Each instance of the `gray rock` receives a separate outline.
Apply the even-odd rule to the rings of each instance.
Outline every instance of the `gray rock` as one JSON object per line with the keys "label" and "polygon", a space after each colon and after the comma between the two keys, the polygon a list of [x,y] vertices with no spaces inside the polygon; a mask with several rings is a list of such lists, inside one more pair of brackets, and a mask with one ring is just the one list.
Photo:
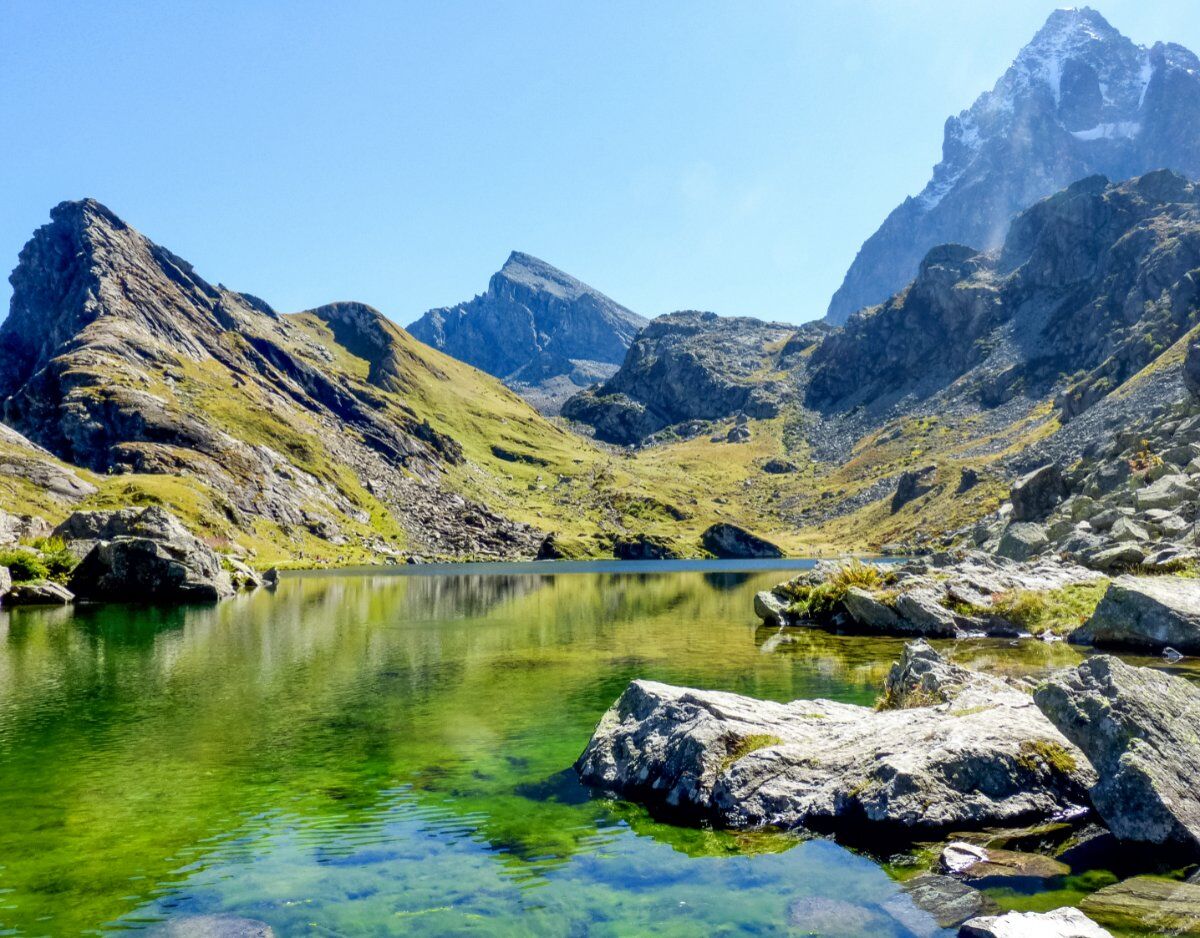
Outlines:
{"label": "gray rock", "polygon": [[0,603],[3,603],[3,598],[10,590],[12,586],[12,580],[10,572],[7,567],[0,567]]}
{"label": "gray rock", "polygon": [[787,625],[791,618],[788,609],[790,604],[787,599],[772,591],[764,590],[755,594],[754,601],[754,610],[756,615],[768,625]]}
{"label": "gray rock", "polygon": [[1130,518],[1120,517],[1115,521],[1110,529],[1109,536],[1111,540],[1118,543],[1133,542],[1144,542],[1150,539],[1147,531]]}
{"label": "gray rock", "polygon": [[1110,572],[1128,568],[1141,563],[1145,559],[1146,554],[1143,548],[1133,543],[1111,545],[1094,549],[1083,553],[1080,559],[1089,568],[1102,572]]}
{"label": "gray rock", "polygon": [[71,603],[75,598],[71,591],[60,584],[50,581],[36,581],[14,584],[3,596],[3,606],[51,605],[65,605]]}
{"label": "gray rock", "polygon": [[919,469],[902,472],[898,478],[897,485],[891,501],[891,510],[893,514],[907,504],[933,490],[936,465],[929,465]]}
{"label": "gray rock", "polygon": [[869,592],[856,586],[848,590],[842,601],[846,611],[855,624],[869,631],[885,634],[901,634],[904,630],[904,623],[893,607],[885,604]]}
{"label": "gray rock", "polygon": [[235,591],[252,591],[263,585],[260,576],[250,567],[239,559],[231,557],[225,557],[225,563],[229,568],[231,585]]}
{"label": "gray rock", "polygon": [[1140,932],[1176,936],[1200,936],[1200,886],[1189,882],[1175,882],[1144,876],[1139,876],[1103,888],[1085,897],[1081,903],[1082,910],[1099,922],[1123,929],[1136,929]]}
{"label": "gray rock", "polygon": [[959,938],[1113,938],[1110,932],[1101,927],[1077,909],[1065,907],[1047,913],[1027,912],[1010,912],[997,916],[988,916],[972,919],[965,923],[958,933]]}
{"label": "gray rock", "polygon": [[866,824],[907,831],[971,828],[1080,812],[1095,776],[1084,760],[1032,704],[1028,695],[998,680],[944,663],[923,642],[908,646],[890,684],[888,700],[914,702],[919,695],[912,688],[923,682],[926,699],[946,699],[944,704],[877,710],[825,700],[799,700],[787,704],[634,680],[601,721],[576,767],[584,783],[637,800],[669,806],[687,817],[733,827],[771,825],[783,828],[853,829]]}
{"label": "gray rock", "polygon": [[1062,468],[1057,464],[1049,464],[1036,469],[1022,477],[1011,488],[1011,499],[1013,506],[1013,518],[1017,521],[1041,521],[1061,502],[1067,497],[1068,491]]}
{"label": "gray rock", "polygon": [[33,515],[16,515],[0,510],[0,546],[10,546],[19,542],[49,536],[53,527],[43,518]]}
{"label": "gray rock", "polygon": [[221,559],[213,550],[193,536],[171,515],[156,505],[134,512],[114,512],[108,519],[87,519],[100,522],[96,527],[108,535],[117,530],[127,532],[98,541],[71,574],[69,586],[80,599],[99,601],[137,602],[204,602],[218,600],[234,592],[229,575],[222,568]]}
{"label": "gray rock", "polygon": [[1185,474],[1170,474],[1160,478],[1149,486],[1136,492],[1136,500],[1138,508],[1143,511],[1151,509],[1175,509],[1186,501],[1195,497],[1195,490]]}
{"label": "gray rock", "polygon": [[1005,531],[1001,538],[997,551],[998,556],[1017,561],[1027,560],[1042,552],[1049,544],[1049,539],[1045,531],[1040,525],[1029,522],[1014,522]]}
{"label": "gray rock", "polygon": [[902,593],[895,600],[895,610],[908,626],[906,631],[913,634],[931,637],[953,637],[958,632],[957,617],[940,603],[938,595],[932,589],[918,589]]}
{"label": "gray rock", "polygon": [[1187,654],[1200,653],[1200,580],[1168,576],[1151,577],[1123,576],[1112,582],[1091,617],[1068,637],[1071,642],[1102,647],[1122,647],[1160,651],[1169,645]]}
{"label": "gray rock", "polygon": [[718,558],[778,558],[783,556],[783,552],[774,544],[735,525],[727,523],[717,523],[706,529],[701,536],[702,547]]}
{"label": "gray rock", "polygon": [[1200,853],[1200,803],[1194,782],[1200,775],[1200,741],[1195,732],[1200,723],[1200,692],[1186,680],[1146,668],[1133,667],[1109,656],[1095,656],[1073,669],[1053,675],[1035,693],[1036,704],[1063,734],[1082,750],[1099,774],[1099,781],[1091,791],[1091,801],[1109,829],[1122,840],[1175,845]]}
{"label": "gray rock", "polygon": [[1183,371],[1183,377],[1186,386],[1193,396],[1200,397],[1200,336],[1189,341],[1185,355]]}
{"label": "gray rock", "polygon": [[798,468],[796,464],[788,460],[779,458],[773,458],[768,460],[764,463],[762,468],[765,473],[772,474],[788,474],[796,472]]}

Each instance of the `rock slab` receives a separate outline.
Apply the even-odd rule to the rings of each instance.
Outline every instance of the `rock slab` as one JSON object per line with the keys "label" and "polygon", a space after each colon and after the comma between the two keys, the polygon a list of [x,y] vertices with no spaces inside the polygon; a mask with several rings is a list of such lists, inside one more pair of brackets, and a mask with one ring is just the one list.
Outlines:
{"label": "rock slab", "polygon": [[1200,652],[1200,581],[1172,576],[1148,577],[1122,576],[1110,584],[1102,600],[1088,621],[1069,635],[1073,643],[1109,647],[1124,647],[1159,651],[1168,646],[1188,654]]}
{"label": "rock slab", "polygon": [[[867,826],[903,834],[924,830],[964,829],[1077,814],[1086,804],[1086,791],[1096,778],[1082,757],[1033,705],[1028,695],[1002,682],[949,664],[923,643],[912,643],[890,677],[887,699],[900,707],[880,710],[823,700],[799,700],[786,704],[635,679],[602,719],[575,768],[588,785],[674,810],[688,818],[736,828],[760,826],[853,833]],[[914,698],[942,702],[932,706],[904,707]]]}
{"label": "rock slab", "polygon": [[1099,781],[1091,792],[1092,803],[1112,833],[1122,840],[1179,846],[1200,855],[1200,797],[1195,784],[1200,775],[1200,691],[1184,680],[1147,668],[1132,667],[1110,656],[1096,656],[1071,669],[1052,676],[1035,691],[1035,703],[1057,728],[1083,752],[1099,774]]}
{"label": "rock slab", "polygon": [[1061,908],[1048,913],[1024,912],[1010,912],[1003,915],[976,918],[966,922],[958,932],[959,938],[1112,938],[1111,933],[1098,925],[1077,909]]}

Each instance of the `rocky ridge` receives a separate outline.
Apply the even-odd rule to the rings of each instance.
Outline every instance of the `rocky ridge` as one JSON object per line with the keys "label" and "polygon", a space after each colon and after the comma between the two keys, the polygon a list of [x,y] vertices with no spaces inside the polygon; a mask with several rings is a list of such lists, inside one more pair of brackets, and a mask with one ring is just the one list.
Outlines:
{"label": "rocky ridge", "polygon": [[[9,317],[0,328],[0,398],[5,422],[63,461],[103,474],[186,477],[215,504],[213,514],[247,530],[257,520],[335,544],[364,539],[384,551],[397,536],[417,549],[444,554],[532,555],[541,537],[446,488],[446,474],[465,462],[461,444],[409,407],[405,394],[413,383],[449,381],[405,334],[369,306],[337,303],[295,316],[282,316],[253,296],[207,283],[186,262],[139,234],[102,205],[89,201],[62,203],[21,252]],[[387,510],[391,531],[372,531],[371,517]],[[367,366],[361,375],[339,364],[359,361]]]}
{"label": "rocky ridge", "polygon": [[1140,47],[1119,33],[1098,12],[1085,8],[1055,11],[1001,78],[968,109],[946,120],[941,159],[922,192],[899,205],[862,247],[829,305],[828,321],[842,325],[856,310],[883,302],[913,277],[923,256],[937,244],[956,243],[987,251],[1000,245],[1013,215],[1058,189],[1096,173],[1119,179],[1166,167],[1193,177],[1200,174],[1200,64],[1189,50],[1169,42]]}
{"label": "rocky ridge", "polygon": [[482,294],[458,306],[430,310],[406,328],[417,339],[501,379],[545,413],[556,413],[565,399],[583,387],[613,375],[630,345],[647,321],[591,287],[539,259],[520,252],[513,252]]}
{"label": "rocky ridge", "polygon": [[687,437],[705,432],[711,422],[738,415],[764,420],[778,415],[785,404],[797,398],[805,353],[824,331],[818,324],[796,326],[742,317],[722,317],[710,312],[682,311],[655,318],[636,338],[616,373],[604,383],[573,396],[563,405],[563,416],[590,427],[598,439],[619,444],[638,444],[670,427]]}

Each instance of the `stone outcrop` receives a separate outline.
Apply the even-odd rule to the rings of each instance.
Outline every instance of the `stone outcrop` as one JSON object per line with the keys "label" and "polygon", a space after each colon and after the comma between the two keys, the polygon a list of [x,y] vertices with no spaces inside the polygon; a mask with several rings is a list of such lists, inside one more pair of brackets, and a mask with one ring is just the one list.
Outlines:
{"label": "stone outcrop", "polygon": [[99,538],[71,574],[69,586],[79,599],[95,601],[136,602],[206,602],[218,600],[233,594],[234,590],[229,574],[223,569],[220,557],[210,548],[193,536],[175,519],[160,508],[152,506],[141,510],[79,513],[64,523],[63,528],[76,533],[98,534]]}
{"label": "stone outcrop", "polygon": [[527,253],[513,252],[482,294],[459,306],[430,310],[406,328],[416,338],[505,381],[545,412],[557,413],[565,399],[582,388],[613,375],[632,343],[647,321],[591,287]]}
{"label": "stone outcrop", "polygon": [[701,545],[708,552],[718,558],[745,559],[764,559],[779,558],[783,556],[782,550],[770,542],[735,525],[727,523],[717,523],[706,529],[701,536]]}
{"label": "stone outcrop", "polygon": [[824,332],[818,325],[795,326],[742,317],[720,317],[713,313],[676,312],[656,318],[637,336],[619,370],[603,384],[574,396],[563,406],[564,417],[590,426],[598,439],[619,444],[636,444],[665,429],[683,425],[685,435],[693,435],[703,426],[743,414],[751,418],[773,418],[785,402],[796,399],[796,370],[802,366],[801,353]]}
{"label": "stone outcrop", "polygon": [[644,534],[627,537],[618,537],[613,544],[613,554],[617,559],[635,561],[676,559],[680,556],[676,548],[668,541],[662,538]]}
{"label": "stone outcrop", "polygon": [[687,817],[733,827],[767,825],[851,833],[865,827],[901,832],[959,829],[1078,814],[1096,777],[1077,750],[1036,710],[1027,694],[998,680],[947,665],[927,645],[910,645],[889,679],[888,701],[940,700],[928,706],[874,709],[822,700],[798,700],[787,704],[635,680],[603,718],[575,767],[586,784],[678,811]]}
{"label": "stone outcrop", "polygon": [[1068,637],[1074,643],[1110,647],[1140,649],[1159,652],[1168,647],[1186,654],[1200,653],[1200,581],[1172,576],[1149,577],[1123,576],[1112,582],[1091,617]]}
{"label": "stone outcrop", "polygon": [[991,90],[982,94],[969,109],[947,119],[941,159],[921,194],[905,199],[864,243],[829,306],[827,320],[840,325],[856,310],[883,302],[912,279],[924,254],[937,245],[954,242],[985,250],[999,247],[1013,215],[1074,181],[1098,173],[1119,179],[1167,166],[1193,177],[1200,175],[1200,147],[1194,130],[1200,125],[1200,63],[1190,51],[1168,42],[1142,48],[1123,36],[1092,9],[1056,10]]}
{"label": "stone outcrop", "polygon": [[1084,753],[1100,777],[1090,794],[1095,808],[1114,835],[1122,840],[1169,845],[1200,855],[1200,803],[1194,781],[1200,774],[1200,743],[1195,732],[1200,723],[1200,691],[1186,680],[1146,668],[1131,667],[1113,657],[1096,655],[1074,669],[1058,673],[1042,684],[1034,695],[1037,705],[1056,727]]}
{"label": "stone outcrop", "polygon": [[[755,596],[754,609],[759,618],[772,625],[815,626],[839,631],[911,637],[948,638],[981,635],[1016,637],[1029,634],[1029,626],[1005,604],[1005,598],[1020,593],[1043,593],[1097,581],[1096,573],[1080,566],[1050,559],[1021,563],[979,552],[943,554],[899,564],[878,565],[875,587],[851,586],[835,598],[829,594],[830,584],[838,581],[843,564],[822,562],[814,569]],[[822,603],[807,602],[808,612],[793,611],[815,595]]]}

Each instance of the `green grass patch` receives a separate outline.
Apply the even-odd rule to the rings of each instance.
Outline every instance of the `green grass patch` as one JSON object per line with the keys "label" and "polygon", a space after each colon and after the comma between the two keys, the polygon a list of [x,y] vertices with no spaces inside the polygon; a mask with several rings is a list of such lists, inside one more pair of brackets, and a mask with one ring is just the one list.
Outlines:
{"label": "green grass patch", "polygon": [[1077,760],[1068,750],[1054,742],[1040,739],[1022,741],[1018,761],[1027,770],[1036,772],[1043,768],[1048,767],[1061,774],[1070,774],[1078,768]]}
{"label": "green grass patch", "polygon": [[754,752],[771,746],[783,744],[783,739],[771,734],[752,734],[738,739],[722,761],[718,770],[718,774],[722,774],[737,761]]}

